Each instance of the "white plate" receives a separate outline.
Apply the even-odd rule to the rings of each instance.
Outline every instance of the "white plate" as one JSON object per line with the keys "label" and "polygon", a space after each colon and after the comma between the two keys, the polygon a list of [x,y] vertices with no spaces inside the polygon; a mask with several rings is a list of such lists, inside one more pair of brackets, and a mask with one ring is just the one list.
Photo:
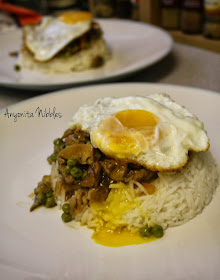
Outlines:
{"label": "white plate", "polygon": [[[204,209],[203,213],[184,225],[167,229],[163,238],[151,243],[116,248],[104,247],[93,242],[90,237],[92,232],[84,227],[80,229],[73,229],[63,224],[60,217],[61,213],[55,209],[39,209],[30,214],[29,209],[32,200],[28,196],[44,174],[49,174],[50,168],[46,161],[46,157],[52,152],[53,147],[52,141],[63,133],[76,109],[84,103],[90,103],[101,97],[108,96],[149,95],[147,94],[167,92],[178,102],[186,106],[203,121],[211,140],[211,151],[220,164],[219,132],[220,126],[219,119],[220,97],[217,93],[197,89],[159,84],[112,84],[86,87],[71,89],[50,94],[31,99],[8,108],[8,113],[23,113],[23,116],[17,117],[17,122],[12,116],[6,115],[6,109],[1,110],[0,121],[1,132],[0,159],[1,181],[0,210],[0,226],[1,230],[0,241],[0,279],[87,279],[92,280],[167,279],[171,280],[178,279],[220,279],[220,225],[219,221],[220,207],[220,191],[219,187],[210,204]],[[55,107],[57,113],[61,113],[63,117],[38,117],[35,113],[33,117],[27,117],[27,112],[34,112],[38,107],[52,111]]]}
{"label": "white plate", "polygon": [[16,58],[10,57],[8,52],[19,50],[21,45],[21,31],[19,30],[1,34],[0,39],[0,84],[9,87],[21,88],[39,90],[48,90],[68,87],[72,85],[78,85],[82,84],[113,80],[117,80],[153,64],[168,54],[172,48],[173,42],[169,34],[161,29],[147,24],[125,20],[104,19],[99,21],[104,32],[104,37],[112,53],[112,59],[101,68],[67,74],[47,75],[34,71],[23,69],[19,72],[14,71],[14,66],[16,63]]}

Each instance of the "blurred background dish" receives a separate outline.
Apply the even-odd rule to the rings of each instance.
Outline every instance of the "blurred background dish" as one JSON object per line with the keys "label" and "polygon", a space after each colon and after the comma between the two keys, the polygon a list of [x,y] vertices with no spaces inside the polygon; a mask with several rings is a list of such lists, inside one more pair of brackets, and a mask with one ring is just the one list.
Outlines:
{"label": "blurred background dish", "polygon": [[13,88],[21,88],[39,90],[49,90],[96,82],[117,80],[122,77],[130,75],[157,62],[165,56],[171,51],[173,45],[173,41],[171,37],[168,33],[157,27],[147,24],[133,21],[117,19],[99,19],[98,21],[104,32],[104,38],[110,50],[112,58],[104,65],[100,68],[67,74],[46,75],[38,72],[24,69],[16,69],[17,58],[9,55],[12,52],[19,51],[22,41],[22,36],[21,31],[17,30],[6,34],[1,34],[0,47],[1,50],[0,55],[1,62],[0,69],[0,85]]}

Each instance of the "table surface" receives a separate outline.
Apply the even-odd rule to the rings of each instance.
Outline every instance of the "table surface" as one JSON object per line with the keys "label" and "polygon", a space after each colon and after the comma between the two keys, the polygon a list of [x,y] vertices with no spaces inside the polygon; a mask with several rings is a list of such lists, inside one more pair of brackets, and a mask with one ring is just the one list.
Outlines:
{"label": "table surface", "polygon": [[[142,82],[161,83],[170,84],[193,87],[215,91],[220,93],[220,54],[206,50],[178,43],[174,43],[174,49],[163,59],[152,66],[149,67],[132,75],[131,77],[122,79],[116,82]],[[0,87],[0,109],[5,108],[11,105],[29,98],[46,93],[37,91],[11,89],[4,87]]]}

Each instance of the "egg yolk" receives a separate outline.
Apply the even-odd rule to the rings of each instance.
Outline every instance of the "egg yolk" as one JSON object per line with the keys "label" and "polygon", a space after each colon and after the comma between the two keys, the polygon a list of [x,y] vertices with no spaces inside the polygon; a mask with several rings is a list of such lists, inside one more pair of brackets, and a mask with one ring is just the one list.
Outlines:
{"label": "egg yolk", "polygon": [[88,12],[84,11],[70,11],[62,14],[58,17],[58,21],[65,22],[63,23],[70,24],[74,24],[81,21],[90,21],[92,18],[92,14]]}
{"label": "egg yolk", "polygon": [[118,219],[128,210],[136,207],[136,202],[132,200],[128,200],[127,196],[129,195],[129,187],[123,183],[121,181],[120,183],[112,184],[109,186],[111,190],[106,201],[101,203],[97,202],[94,202],[90,203],[90,208],[99,213],[100,216],[101,214],[101,218],[105,223],[105,227],[109,229],[114,229],[115,227],[114,225],[118,223]]}
{"label": "egg yolk", "polygon": [[121,123],[124,127],[131,128],[140,129],[144,129],[148,127],[154,127],[156,126],[158,121],[157,120],[156,116],[152,113],[148,111],[142,110],[125,110],[119,112],[115,115],[116,117]]}
{"label": "egg yolk", "polygon": [[[96,230],[92,236],[92,239],[97,243],[106,246],[117,247],[140,244],[153,241],[157,239],[156,237],[152,236],[147,238],[140,235],[139,231],[135,232],[132,232],[127,229],[120,227],[120,220],[123,215],[130,209],[137,207],[137,203],[131,198],[131,194],[128,186],[121,182],[120,183],[112,184],[110,186],[111,190],[106,201],[101,203],[96,202],[91,203],[90,207],[97,213],[96,217],[103,226],[100,229]],[[130,199],[127,197],[130,196]]]}
{"label": "egg yolk", "polygon": [[151,242],[157,240],[157,238],[152,236],[147,238],[140,235],[139,232],[133,233],[127,230],[111,230],[103,229],[97,232],[95,231],[93,235],[92,234],[92,239],[97,243],[104,246],[113,247],[119,247],[131,245],[136,245]]}
{"label": "egg yolk", "polygon": [[135,156],[148,149],[148,146],[154,137],[155,129],[158,123],[158,119],[153,113],[143,110],[125,110],[117,113],[113,115],[107,117],[98,124],[97,128],[93,131],[91,136],[94,144],[102,151],[107,154],[112,156],[116,156],[119,158],[125,158],[128,156]]}

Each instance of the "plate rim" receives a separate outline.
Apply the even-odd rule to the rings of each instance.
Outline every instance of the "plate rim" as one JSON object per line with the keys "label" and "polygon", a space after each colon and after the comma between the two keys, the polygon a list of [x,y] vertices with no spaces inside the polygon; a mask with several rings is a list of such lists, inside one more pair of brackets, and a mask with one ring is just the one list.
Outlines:
{"label": "plate rim", "polygon": [[34,96],[10,105],[2,108],[0,110],[0,115],[6,108],[10,109],[27,104],[39,99],[46,99],[51,96],[53,95],[57,95],[66,93],[69,91],[75,91],[79,90],[94,87],[92,88],[99,87],[118,87],[132,85],[138,86],[139,85],[143,86],[144,85],[152,87],[163,87],[178,88],[182,89],[191,90],[195,92],[192,94],[196,94],[195,91],[199,91],[203,94],[214,95],[220,98],[220,92],[210,90],[197,87],[179,85],[163,83],[140,82],[119,82],[117,83],[102,83],[98,84],[86,85],[81,86],[62,89],[60,89],[42,94],[40,95]]}

